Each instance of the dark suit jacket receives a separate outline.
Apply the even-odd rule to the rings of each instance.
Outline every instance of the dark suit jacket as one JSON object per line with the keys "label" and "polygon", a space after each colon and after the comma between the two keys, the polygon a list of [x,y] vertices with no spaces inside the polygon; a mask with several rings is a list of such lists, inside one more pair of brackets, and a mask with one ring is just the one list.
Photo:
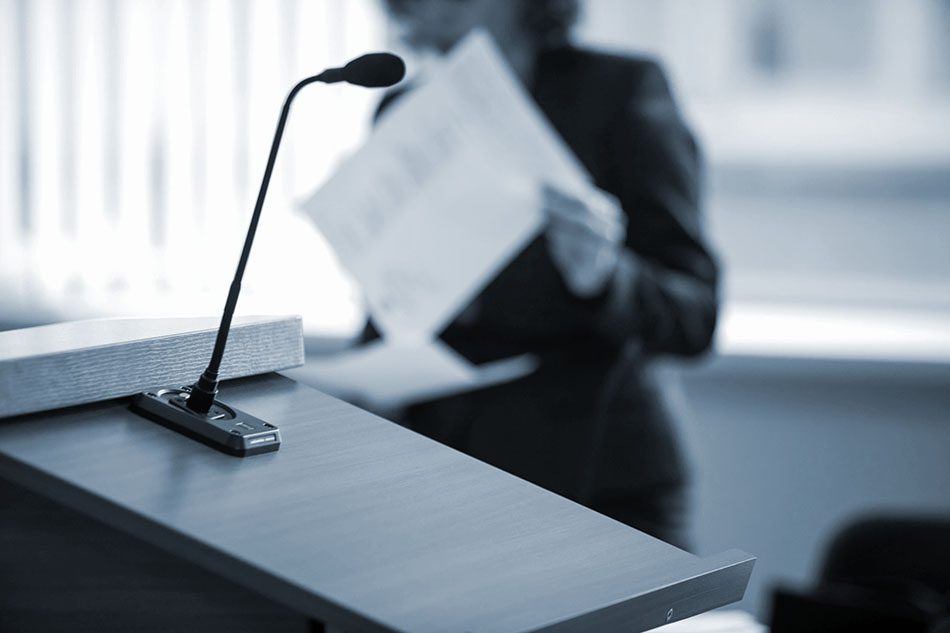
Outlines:
{"label": "dark suit jacket", "polygon": [[717,317],[717,265],[704,240],[700,219],[700,163],[696,143],[680,116],[663,73],[655,62],[563,47],[539,57],[530,91],[538,104],[593,177],[595,185],[619,198],[628,220],[628,232],[621,262],[605,293],[592,299],[578,299],[569,292],[549,255],[543,235],[534,241],[480,294],[471,310],[442,333],[441,338],[476,363],[532,351],[542,359],[536,373],[512,383],[414,405],[407,410],[404,425],[549,489],[672,541],[681,540],[674,532],[678,518],[671,504],[687,478],[672,424],[650,372],[650,359],[661,354],[693,356],[709,347]]}

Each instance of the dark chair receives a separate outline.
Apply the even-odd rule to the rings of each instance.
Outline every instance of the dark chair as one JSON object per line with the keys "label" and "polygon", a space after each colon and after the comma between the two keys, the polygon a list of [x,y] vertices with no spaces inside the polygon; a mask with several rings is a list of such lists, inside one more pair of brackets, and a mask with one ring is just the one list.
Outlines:
{"label": "dark chair", "polygon": [[807,592],[781,588],[775,592],[771,618],[771,633],[898,631],[905,633],[947,633],[950,629],[950,517],[873,517],[856,521],[839,532],[829,546],[817,585]]}

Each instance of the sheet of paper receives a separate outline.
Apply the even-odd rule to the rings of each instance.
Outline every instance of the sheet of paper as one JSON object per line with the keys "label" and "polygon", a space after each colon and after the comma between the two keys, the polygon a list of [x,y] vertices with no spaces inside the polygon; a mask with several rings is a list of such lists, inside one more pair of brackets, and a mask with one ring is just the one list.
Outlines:
{"label": "sheet of paper", "polygon": [[398,223],[378,239],[373,252],[352,266],[351,271],[360,281],[369,309],[384,335],[390,338],[415,338],[440,331],[448,324],[543,226],[538,188],[511,176],[503,169],[491,164],[460,160],[451,162],[441,170],[442,177],[417,195],[415,202]]}
{"label": "sheet of paper", "polygon": [[727,609],[700,614],[678,622],[656,628],[654,633],[766,633],[767,627],[757,622],[750,614],[737,610],[731,610]]}
{"label": "sheet of paper", "polygon": [[382,407],[398,406],[402,404],[506,382],[528,374],[536,368],[536,358],[526,355],[475,366],[440,341],[424,340],[411,341],[403,339],[396,342],[378,340],[356,349],[308,362],[304,368],[293,371],[295,376],[328,392],[346,399],[358,398]]}
{"label": "sheet of paper", "polygon": [[589,186],[587,174],[515,78],[488,36],[477,31],[465,40],[427,82],[398,100],[369,139],[304,206],[304,210],[327,238],[343,264],[362,287],[375,320],[386,337],[416,337],[441,331],[483,286],[488,283],[542,226],[539,190],[544,179],[574,188]]}

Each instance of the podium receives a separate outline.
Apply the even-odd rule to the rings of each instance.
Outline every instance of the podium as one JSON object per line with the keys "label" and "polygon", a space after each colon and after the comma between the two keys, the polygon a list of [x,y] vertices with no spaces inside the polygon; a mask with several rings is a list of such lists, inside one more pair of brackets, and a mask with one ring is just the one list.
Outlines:
{"label": "podium", "polygon": [[225,382],[219,398],[280,427],[284,443],[278,452],[241,459],[222,454],[130,412],[127,397],[0,420],[0,477],[161,548],[305,616],[347,632],[369,631],[491,633],[646,630],[742,599],[755,558],[736,550],[706,558],[697,557],[399,426],[274,372]]}

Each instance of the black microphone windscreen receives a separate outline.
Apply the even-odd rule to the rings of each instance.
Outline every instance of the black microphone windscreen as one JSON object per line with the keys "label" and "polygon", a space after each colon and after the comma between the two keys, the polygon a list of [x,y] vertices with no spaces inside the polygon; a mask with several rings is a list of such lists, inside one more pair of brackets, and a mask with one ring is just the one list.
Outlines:
{"label": "black microphone windscreen", "polygon": [[386,53],[370,53],[355,59],[346,64],[343,69],[344,80],[349,83],[361,86],[375,88],[388,87],[399,83],[405,75],[405,65],[402,59],[394,54]]}

